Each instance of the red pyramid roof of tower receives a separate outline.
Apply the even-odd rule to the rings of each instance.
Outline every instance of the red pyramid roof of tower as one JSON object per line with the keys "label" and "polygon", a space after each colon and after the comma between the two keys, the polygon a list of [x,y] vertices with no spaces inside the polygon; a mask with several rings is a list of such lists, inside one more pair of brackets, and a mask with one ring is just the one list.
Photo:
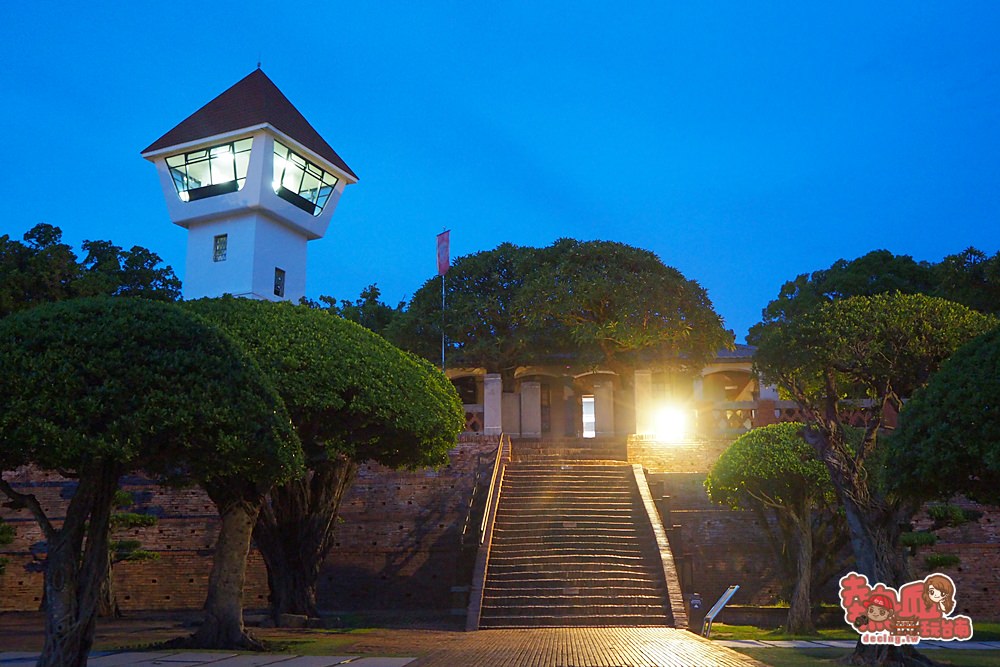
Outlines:
{"label": "red pyramid roof of tower", "polygon": [[212,100],[141,152],[145,153],[248,127],[267,123],[286,134],[356,179],[356,175],[267,76],[258,68]]}

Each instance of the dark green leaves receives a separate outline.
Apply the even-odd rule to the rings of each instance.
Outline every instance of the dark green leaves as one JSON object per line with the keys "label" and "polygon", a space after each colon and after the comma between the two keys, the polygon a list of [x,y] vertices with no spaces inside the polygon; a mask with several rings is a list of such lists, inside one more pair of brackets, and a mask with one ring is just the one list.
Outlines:
{"label": "dark green leaves", "polygon": [[945,499],[957,493],[963,493],[985,503],[1000,503],[1000,329],[995,329],[961,348],[944,364],[925,389],[916,393],[902,411],[899,431],[889,440],[888,485],[897,492],[922,499],[937,498]]}
{"label": "dark green leaves", "polygon": [[457,392],[441,372],[428,363],[393,346],[379,336],[357,324],[318,309],[283,303],[224,298],[187,302],[185,307],[213,322],[240,342],[273,380],[311,461],[344,454],[359,461],[370,459],[394,466],[423,466],[443,463],[465,421]]}
{"label": "dark green leaves", "polygon": [[177,305],[138,299],[94,298],[47,304],[0,319],[0,401],[6,408],[0,415],[0,468],[6,469],[29,462],[48,469],[79,470],[98,457],[121,463],[125,468],[189,475],[201,480],[222,476],[240,476],[268,485],[298,472],[302,455],[280,400],[268,380],[242,349],[217,329],[195,318]]}

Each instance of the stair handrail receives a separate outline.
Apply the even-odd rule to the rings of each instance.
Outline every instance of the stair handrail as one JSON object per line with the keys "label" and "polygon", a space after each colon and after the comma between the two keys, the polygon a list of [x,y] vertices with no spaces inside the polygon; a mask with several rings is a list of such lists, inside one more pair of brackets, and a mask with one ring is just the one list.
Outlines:
{"label": "stair handrail", "polygon": [[510,458],[510,437],[502,433],[486,500],[480,534],[480,542],[473,574],[472,586],[470,587],[466,626],[467,631],[478,630],[480,621],[487,571],[497,507],[502,489],[505,465]]}
{"label": "stair handrail", "polygon": [[634,481],[656,542],[661,564],[667,596],[667,602],[673,618],[674,627],[684,629],[688,627],[688,614],[685,607],[676,567],[663,524],[657,511],[647,481],[645,471],[641,464],[631,464],[632,476]]}
{"label": "stair handrail", "polygon": [[[463,522],[460,544],[463,549],[467,546],[467,540],[470,528],[473,520],[473,516],[476,503],[481,493],[480,484],[482,477],[482,467],[483,453],[477,453],[476,460],[476,466],[473,480],[472,489],[465,518]],[[497,450],[503,445],[498,443]]]}
{"label": "stair handrail", "polygon": [[492,516],[495,512],[495,506],[494,493],[501,470],[503,461],[505,460],[504,454],[505,444],[508,451],[507,459],[509,459],[510,439],[507,435],[501,434],[493,469],[491,479],[486,498],[486,505],[484,509],[483,516],[480,526],[480,537],[479,542],[482,546],[486,536],[486,528]]}

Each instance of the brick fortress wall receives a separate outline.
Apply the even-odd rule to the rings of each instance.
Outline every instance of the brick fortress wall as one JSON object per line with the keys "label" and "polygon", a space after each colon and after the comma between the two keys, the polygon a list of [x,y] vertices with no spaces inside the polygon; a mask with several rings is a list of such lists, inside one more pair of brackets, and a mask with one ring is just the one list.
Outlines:
{"label": "brick fortress wall", "polygon": [[[686,594],[697,592],[711,605],[732,583],[742,587],[733,600],[733,604],[768,605],[777,603],[782,589],[782,577],[760,518],[753,513],[729,510],[710,502],[703,485],[707,472],[731,441],[720,439],[674,445],[629,439],[628,448],[630,462],[643,464],[652,487],[669,496],[670,523],[680,526],[670,538]],[[914,578],[921,578],[930,573],[923,561],[929,554],[951,554],[961,558],[956,566],[934,568],[952,577],[958,588],[956,612],[984,621],[1000,619],[1000,570],[996,565],[1000,558],[1000,508],[983,506],[959,498],[955,504],[984,513],[978,521],[936,531],[939,541],[935,546],[922,548],[909,560]],[[924,510],[915,517],[914,530],[929,529],[931,521]],[[819,595],[822,601],[836,603],[836,581]]]}
{"label": "brick fortress wall", "polygon": [[[450,453],[450,464],[436,470],[395,471],[373,464],[362,465],[353,488],[345,497],[336,529],[336,544],[322,569],[317,592],[319,606],[324,609],[449,608],[450,591],[459,570],[461,530],[467,514],[477,466],[485,467],[487,480],[497,437],[465,437]],[[126,477],[121,485],[136,501],[129,510],[158,516],[157,525],[117,532],[115,539],[135,539],[160,557],[155,561],[117,563],[114,567],[115,586],[122,609],[195,609],[203,606],[218,522],[214,506],[200,488],[164,489],[141,477]],[[29,513],[0,508],[0,516],[16,528],[15,542],[0,551],[10,562],[0,580],[0,611],[37,609],[41,601],[44,537]],[[3,475],[20,491],[33,493],[58,525],[76,483],[51,473],[25,468]],[[244,599],[246,607],[267,607],[267,574],[258,551],[250,551]]]}

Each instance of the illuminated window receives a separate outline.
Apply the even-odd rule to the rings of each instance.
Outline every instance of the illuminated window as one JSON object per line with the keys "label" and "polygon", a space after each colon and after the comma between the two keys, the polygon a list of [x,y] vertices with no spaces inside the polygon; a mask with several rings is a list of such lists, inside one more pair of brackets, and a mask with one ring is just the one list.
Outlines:
{"label": "illuminated window", "polygon": [[218,262],[226,261],[227,256],[228,234],[223,234],[214,236],[213,261]]}
{"label": "illuminated window", "polygon": [[338,179],[277,141],[275,143],[273,190],[282,198],[314,216],[319,216],[331,195]]}
{"label": "illuminated window", "polygon": [[592,395],[584,395],[582,398],[582,415],[583,431],[582,436],[585,438],[592,438],[596,437],[596,426],[595,397]]}
{"label": "illuminated window", "polygon": [[276,267],[274,273],[274,295],[281,297],[284,297],[285,291],[285,271]]}
{"label": "illuminated window", "polygon": [[176,190],[180,199],[184,201],[192,201],[240,190],[245,183],[249,162],[252,137],[168,157],[166,161]]}

